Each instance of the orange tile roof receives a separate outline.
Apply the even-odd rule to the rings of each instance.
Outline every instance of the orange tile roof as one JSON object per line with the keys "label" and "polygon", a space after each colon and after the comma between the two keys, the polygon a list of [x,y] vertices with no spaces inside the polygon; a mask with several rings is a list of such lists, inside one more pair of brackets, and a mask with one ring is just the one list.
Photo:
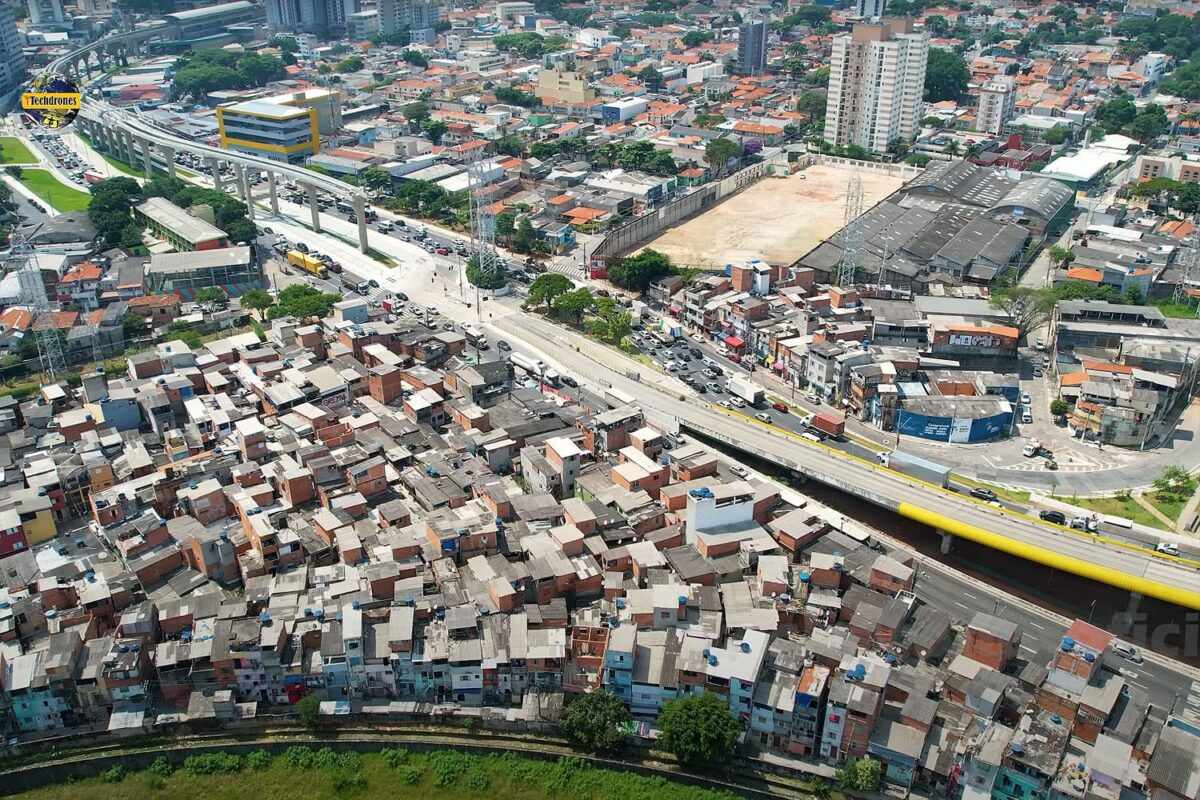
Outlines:
{"label": "orange tile roof", "polygon": [[58,312],[48,312],[38,317],[33,326],[34,330],[44,330],[51,329],[64,330],[69,329],[74,326],[79,316],[78,312],[70,311],[60,311]]}
{"label": "orange tile roof", "polygon": [[1060,387],[1075,386],[1080,386],[1088,380],[1088,376],[1086,372],[1073,372],[1060,375]]}
{"label": "orange tile roof", "polygon": [[77,265],[60,278],[59,283],[72,283],[82,281],[97,280],[102,276],[102,271],[100,267],[87,261]]}
{"label": "orange tile roof", "polygon": [[1068,269],[1066,274],[1068,279],[1098,283],[1102,280],[1103,274],[1098,270],[1093,268],[1081,267],[1072,267]]}
{"label": "orange tile roof", "polygon": [[563,213],[565,216],[576,222],[589,222],[606,215],[608,212],[604,210],[585,207],[580,206]]}
{"label": "orange tile roof", "polygon": [[0,328],[7,330],[17,330],[24,331],[29,329],[33,320],[33,315],[31,311],[27,309],[18,307],[9,307],[0,314]]}
{"label": "orange tile roof", "polygon": [[127,306],[133,308],[144,308],[167,307],[180,303],[180,297],[175,294],[155,294],[153,295],[146,295],[132,298],[127,302]]}

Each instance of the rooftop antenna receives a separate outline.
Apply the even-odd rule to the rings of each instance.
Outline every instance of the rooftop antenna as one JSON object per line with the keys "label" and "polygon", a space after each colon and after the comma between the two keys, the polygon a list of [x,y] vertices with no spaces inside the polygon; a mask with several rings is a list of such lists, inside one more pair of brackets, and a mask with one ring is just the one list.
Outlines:
{"label": "rooftop antenna", "polygon": [[845,225],[843,232],[842,257],[838,272],[837,284],[841,287],[854,286],[856,270],[858,265],[858,252],[862,243],[863,233],[861,217],[863,212],[863,187],[860,173],[856,170],[851,173],[848,183],[844,209]]}
{"label": "rooftop antenna", "polygon": [[38,225],[34,230],[20,237],[14,235],[12,239],[12,263],[16,264],[21,297],[32,313],[31,333],[35,337],[41,369],[45,373],[47,385],[56,382],[58,376],[67,372],[57,328],[49,324],[40,329],[35,326],[50,312],[50,305],[40,271],[30,241],[43,225]]}

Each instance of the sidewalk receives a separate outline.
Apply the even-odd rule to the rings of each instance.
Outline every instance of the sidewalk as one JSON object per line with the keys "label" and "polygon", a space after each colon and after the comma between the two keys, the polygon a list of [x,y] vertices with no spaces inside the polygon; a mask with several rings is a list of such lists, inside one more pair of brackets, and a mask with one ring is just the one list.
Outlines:
{"label": "sidewalk", "polygon": [[1132,499],[1141,507],[1150,514],[1172,530],[1176,529],[1176,523],[1171,520],[1163,514],[1155,507],[1150,502],[1145,499],[1142,491],[1136,491],[1131,494]]}

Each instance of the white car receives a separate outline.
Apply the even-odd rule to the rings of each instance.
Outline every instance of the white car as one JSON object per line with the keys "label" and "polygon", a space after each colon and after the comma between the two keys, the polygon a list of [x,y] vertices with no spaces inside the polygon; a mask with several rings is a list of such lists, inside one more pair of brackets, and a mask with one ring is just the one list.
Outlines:
{"label": "white car", "polygon": [[1176,557],[1181,555],[1179,548],[1172,543],[1166,542],[1160,542],[1155,548],[1157,552]]}
{"label": "white car", "polygon": [[741,409],[746,407],[745,401],[738,397],[731,397],[730,401],[735,408]]}
{"label": "white car", "polygon": [[748,470],[744,467],[740,465],[735,465],[731,467],[731,472],[735,475],[740,478],[746,478],[749,474]]}
{"label": "white car", "polygon": [[1026,392],[1021,395],[1020,401],[1023,405],[1028,406],[1032,405],[1030,393]]}
{"label": "white car", "polygon": [[770,414],[763,413],[755,414],[755,418],[761,422],[769,424],[773,423],[773,419]]}

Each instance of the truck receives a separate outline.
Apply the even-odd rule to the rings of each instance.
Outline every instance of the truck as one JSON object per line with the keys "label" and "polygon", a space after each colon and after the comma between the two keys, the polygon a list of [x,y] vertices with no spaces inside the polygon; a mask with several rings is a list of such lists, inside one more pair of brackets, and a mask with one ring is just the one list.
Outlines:
{"label": "truck", "polygon": [[93,185],[98,183],[104,180],[104,176],[97,172],[92,170],[88,170],[83,172],[83,178],[86,184]]}
{"label": "truck", "polygon": [[843,438],[845,430],[845,415],[837,412],[820,411],[811,416],[806,422],[807,426],[820,433],[835,439]]}
{"label": "truck", "polygon": [[540,377],[546,368],[545,363],[540,360],[536,359],[517,353],[512,353],[510,357],[511,363],[532,376],[536,376]]}
{"label": "truck", "polygon": [[893,470],[944,488],[948,488],[950,478],[951,468],[898,450],[878,454],[880,462],[886,467]]}
{"label": "truck", "polygon": [[636,402],[635,398],[630,394],[614,388],[607,388],[604,394],[604,399],[608,404],[614,408],[630,405]]}
{"label": "truck", "polygon": [[727,389],[730,394],[741,399],[751,406],[760,407],[765,403],[765,393],[763,389],[742,375],[734,375],[728,380]]}
{"label": "truck", "polygon": [[287,259],[288,263],[301,269],[313,275],[323,279],[327,277],[327,270],[325,265],[320,259],[294,249],[287,252]]}

